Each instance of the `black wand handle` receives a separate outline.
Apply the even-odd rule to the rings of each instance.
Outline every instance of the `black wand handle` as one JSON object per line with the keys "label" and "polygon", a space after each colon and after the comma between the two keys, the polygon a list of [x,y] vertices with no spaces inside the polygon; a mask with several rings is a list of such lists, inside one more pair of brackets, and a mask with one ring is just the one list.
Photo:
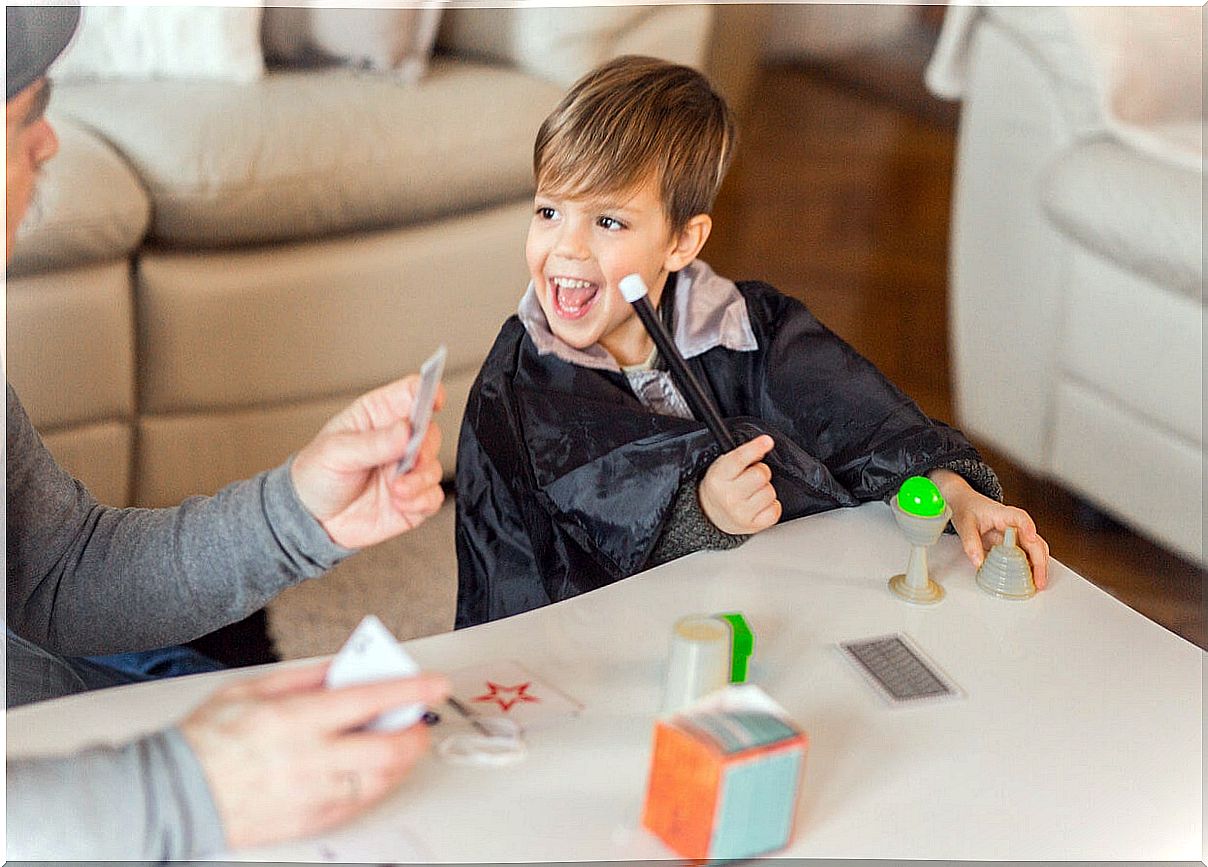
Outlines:
{"label": "black wand handle", "polygon": [[642,294],[635,298],[624,284],[635,275],[622,280],[622,292],[630,302],[653,340],[661,357],[668,362],[672,376],[696,417],[705,423],[724,452],[732,451],[737,445],[711,398],[687,365],[667,330],[649,302],[644,285],[639,278],[629,285],[635,288],[641,283]]}

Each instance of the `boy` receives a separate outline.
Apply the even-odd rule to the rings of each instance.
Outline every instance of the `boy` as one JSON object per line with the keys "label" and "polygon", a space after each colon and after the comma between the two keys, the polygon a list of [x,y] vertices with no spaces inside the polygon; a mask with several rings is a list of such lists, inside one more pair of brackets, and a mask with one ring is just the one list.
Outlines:
{"label": "boy", "polygon": [[[458,628],[568,598],[701,548],[731,548],[777,521],[890,496],[910,475],[929,474],[953,510],[953,524],[975,565],[1008,525],[1016,526],[1040,587],[1045,584],[1047,547],[1025,512],[1002,505],[997,479],[962,434],[927,417],[857,352],[818,323],[802,305],[762,283],[727,281],[696,259],[712,228],[708,213],[732,157],[735,129],[726,105],[699,72],[649,58],[622,57],[581,78],[542,125],[533,150],[537,191],[526,250],[532,280],[516,314],[506,322],[469,396],[457,457]],[[688,364],[710,391],[740,445],[723,455],[702,423],[693,419],[638,317],[617,288],[622,277],[638,272]]]}

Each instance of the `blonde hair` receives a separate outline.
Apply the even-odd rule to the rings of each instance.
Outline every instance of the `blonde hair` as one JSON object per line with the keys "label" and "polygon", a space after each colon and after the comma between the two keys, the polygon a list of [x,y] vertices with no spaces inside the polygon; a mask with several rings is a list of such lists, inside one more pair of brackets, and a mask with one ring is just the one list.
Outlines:
{"label": "blonde hair", "polygon": [[541,126],[534,147],[534,176],[539,188],[563,195],[610,194],[631,191],[652,175],[657,177],[662,206],[674,232],[680,232],[693,216],[709,212],[732,159],[736,130],[731,111],[702,74],[693,69],[653,58],[629,55],[612,60],[579,79]]}

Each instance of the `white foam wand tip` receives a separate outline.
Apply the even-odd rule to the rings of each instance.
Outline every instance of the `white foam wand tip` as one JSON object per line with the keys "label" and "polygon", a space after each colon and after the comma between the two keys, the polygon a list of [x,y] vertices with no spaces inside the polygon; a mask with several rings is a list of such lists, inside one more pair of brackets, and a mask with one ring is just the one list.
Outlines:
{"label": "white foam wand tip", "polygon": [[648,289],[641,276],[635,273],[622,278],[619,282],[619,288],[626,302],[632,303],[648,294]]}

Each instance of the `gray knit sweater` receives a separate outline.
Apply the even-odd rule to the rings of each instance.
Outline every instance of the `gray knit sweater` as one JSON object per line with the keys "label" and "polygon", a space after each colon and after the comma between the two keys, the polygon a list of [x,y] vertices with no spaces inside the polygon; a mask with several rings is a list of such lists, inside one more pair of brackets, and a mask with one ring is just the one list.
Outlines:
{"label": "gray knit sweater", "polygon": [[[226,488],[213,497],[195,497],[172,509],[119,509],[102,506],[52,459],[9,385],[6,411],[7,625],[16,635],[46,650],[47,680],[54,680],[54,654],[79,655],[148,649],[187,641],[252,613],[288,585],[323,573],[351,551],[335,545],[298,499],[286,465]],[[64,758],[9,761],[8,767],[7,856],[16,859],[186,859],[215,853],[223,847],[223,832],[200,766],[177,729],[172,728],[115,748],[97,747]],[[39,662],[32,656],[19,660],[26,668]]]}

